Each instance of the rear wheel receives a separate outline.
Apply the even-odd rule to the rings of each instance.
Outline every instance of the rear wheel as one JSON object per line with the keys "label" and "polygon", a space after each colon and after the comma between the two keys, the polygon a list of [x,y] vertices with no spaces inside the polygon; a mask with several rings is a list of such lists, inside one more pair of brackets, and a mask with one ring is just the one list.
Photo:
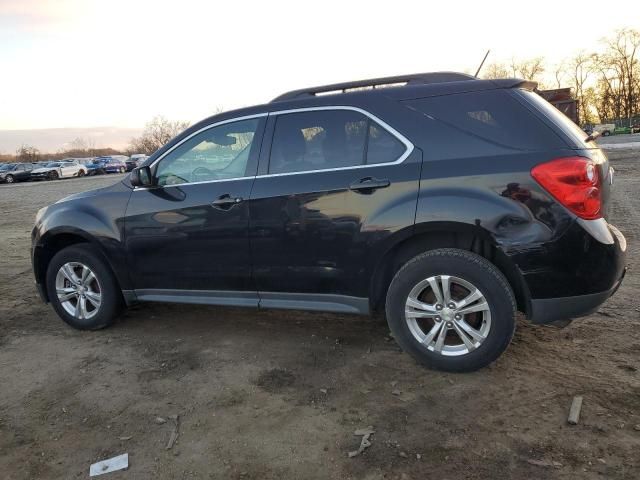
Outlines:
{"label": "rear wheel", "polygon": [[51,171],[48,176],[50,180],[55,180],[59,178],[59,176],[57,172],[55,171]]}
{"label": "rear wheel", "polygon": [[85,174],[83,170],[79,170],[77,176],[79,177],[83,177]]}
{"label": "rear wheel", "polygon": [[55,311],[65,322],[77,329],[90,330],[100,329],[110,325],[121,311],[123,303],[120,290],[114,276],[104,261],[90,245],[73,245],[62,250],[53,257],[47,269],[46,282],[48,296]]}
{"label": "rear wheel", "polygon": [[125,167],[121,167],[120,169],[120,173],[124,173],[126,172],[126,168]]}
{"label": "rear wheel", "polygon": [[513,293],[503,274],[492,264],[482,257],[467,251],[454,249],[439,249],[424,253],[412,259],[397,272],[388,290],[386,304],[387,321],[396,340],[403,349],[421,363],[429,367],[447,371],[460,372],[477,370],[496,360],[510,343],[515,327],[515,301]]}

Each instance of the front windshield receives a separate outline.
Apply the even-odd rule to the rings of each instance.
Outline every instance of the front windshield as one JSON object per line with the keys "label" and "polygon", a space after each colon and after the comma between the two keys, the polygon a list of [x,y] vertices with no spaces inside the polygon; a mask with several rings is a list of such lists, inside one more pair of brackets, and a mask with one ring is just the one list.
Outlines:
{"label": "front windshield", "polygon": [[49,163],[45,166],[50,168],[54,167],[59,167],[60,165],[60,163],[56,162],[51,162]]}

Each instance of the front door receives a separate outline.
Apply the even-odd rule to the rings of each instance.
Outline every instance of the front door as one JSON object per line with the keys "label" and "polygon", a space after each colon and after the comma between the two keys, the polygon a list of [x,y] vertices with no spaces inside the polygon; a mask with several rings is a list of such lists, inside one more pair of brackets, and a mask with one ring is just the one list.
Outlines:
{"label": "front door", "polygon": [[244,304],[257,304],[255,289],[252,281],[248,237],[248,200],[254,178],[264,123],[261,117],[217,123],[196,132],[178,144],[152,166],[155,186],[150,188],[135,188],[127,209],[125,224],[126,247],[133,283],[139,298],[161,298],[181,300],[180,296],[220,297],[225,304],[224,298],[239,295],[228,291],[241,292],[239,297],[249,299]]}
{"label": "front door", "polygon": [[356,109],[323,107],[301,111],[270,114],[268,131],[273,131],[272,148],[261,157],[260,173],[256,179],[250,201],[250,234],[255,278],[263,306],[315,308],[313,302],[324,303],[320,308],[347,311],[366,309],[371,266],[376,247],[396,231],[413,225],[417,196],[421,156],[406,139],[389,127],[383,127],[379,120]]}

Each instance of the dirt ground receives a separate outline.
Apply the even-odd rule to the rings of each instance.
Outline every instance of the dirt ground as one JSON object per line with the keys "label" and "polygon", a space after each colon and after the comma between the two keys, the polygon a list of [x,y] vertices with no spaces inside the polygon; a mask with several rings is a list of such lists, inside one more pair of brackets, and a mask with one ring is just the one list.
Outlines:
{"label": "dirt ground", "polygon": [[[520,320],[513,344],[495,365],[473,374],[446,374],[423,369],[398,350],[384,323],[370,318],[327,314],[154,304],[142,305],[130,310],[113,328],[98,332],[78,332],[66,326],[35,294],[29,260],[30,231],[37,209],[69,194],[115,182],[115,176],[0,187],[0,476],[4,479],[56,479],[87,478],[90,464],[128,451],[130,470],[108,474],[110,479],[495,479],[502,478],[527,479],[640,479],[640,150],[610,152],[616,175],[612,220],[628,238],[628,276],[618,293],[595,314],[564,329],[530,325]],[[370,448],[356,458],[346,456],[360,444],[353,430],[371,425],[375,430]],[[579,425],[566,424],[573,395],[585,396]],[[179,437],[171,450],[166,447],[173,425],[156,420],[179,414]]]}

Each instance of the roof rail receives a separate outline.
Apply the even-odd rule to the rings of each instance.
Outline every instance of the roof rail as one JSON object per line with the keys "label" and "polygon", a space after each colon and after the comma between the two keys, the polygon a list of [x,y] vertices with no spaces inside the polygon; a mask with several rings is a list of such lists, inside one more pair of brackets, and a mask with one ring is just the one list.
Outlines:
{"label": "roof rail", "polygon": [[429,72],[423,73],[398,76],[385,77],[356,81],[333,84],[290,91],[283,94],[271,101],[275,102],[315,96],[319,94],[338,93],[344,93],[348,90],[370,87],[374,89],[378,87],[389,86],[399,86],[396,84],[408,85],[442,83],[460,81],[476,80],[476,77],[462,73],[452,72]]}

